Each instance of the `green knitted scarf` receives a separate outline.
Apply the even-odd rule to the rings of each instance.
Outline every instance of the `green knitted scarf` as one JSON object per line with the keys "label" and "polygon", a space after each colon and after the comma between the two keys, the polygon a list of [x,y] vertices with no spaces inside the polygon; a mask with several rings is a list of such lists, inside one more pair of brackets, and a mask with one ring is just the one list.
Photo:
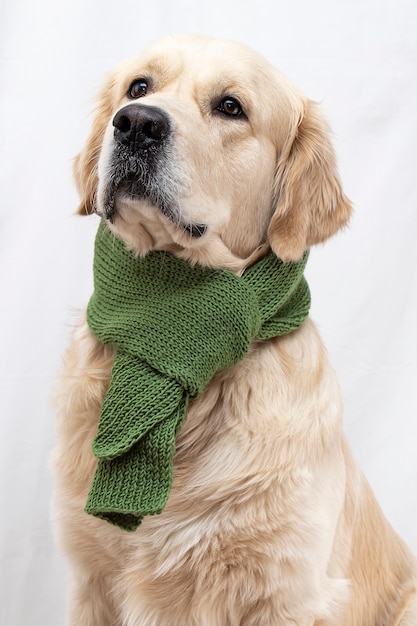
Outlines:
{"label": "green knitted scarf", "polygon": [[311,296],[303,274],[308,252],[299,263],[284,263],[271,252],[239,277],[228,271],[194,266],[167,253],[154,251],[143,258],[136,258],[101,222],[96,236],[94,264],[94,291],[87,309],[88,324],[100,341],[116,348],[110,383],[103,403],[97,434],[93,444],[93,452],[99,460],[86,506],[87,512],[129,531],[136,530],[145,515],[160,513],[164,508],[171,490],[175,441],[185,416],[189,400],[201,394],[216,372],[235,365],[245,356],[253,339],[263,340],[288,333],[300,326],[308,314]]}

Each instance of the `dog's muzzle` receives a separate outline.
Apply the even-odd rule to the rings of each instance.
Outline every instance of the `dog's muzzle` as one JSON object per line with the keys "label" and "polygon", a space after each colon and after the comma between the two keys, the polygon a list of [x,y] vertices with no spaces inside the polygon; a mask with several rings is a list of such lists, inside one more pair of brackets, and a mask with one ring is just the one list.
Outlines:
{"label": "dog's muzzle", "polygon": [[146,199],[159,208],[163,215],[194,238],[200,238],[207,230],[206,224],[184,222],[180,217],[181,213],[177,203],[178,190],[171,182],[171,188],[166,183],[165,176],[169,180],[170,159],[171,125],[168,114],[158,107],[134,103],[127,105],[118,111],[112,121],[114,129],[114,149],[111,166],[111,174],[103,201],[103,216],[112,223],[116,217],[116,194],[121,193],[133,199]]}

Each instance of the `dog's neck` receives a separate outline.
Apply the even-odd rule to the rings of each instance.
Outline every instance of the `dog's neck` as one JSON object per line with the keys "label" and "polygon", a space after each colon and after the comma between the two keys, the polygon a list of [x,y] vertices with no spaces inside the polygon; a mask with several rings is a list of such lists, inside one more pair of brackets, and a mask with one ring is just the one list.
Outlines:
{"label": "dog's neck", "polygon": [[244,271],[269,252],[270,248],[267,243],[262,243],[250,254],[243,258],[232,252],[222,239],[222,234],[209,228],[207,233],[196,241],[187,233],[164,217],[159,211],[145,202],[141,203],[125,199],[120,205],[117,217],[114,224],[108,224],[109,229],[124,241],[126,247],[136,255],[142,257],[152,251],[165,251],[191,263],[216,269],[227,269],[238,275],[242,275]]}

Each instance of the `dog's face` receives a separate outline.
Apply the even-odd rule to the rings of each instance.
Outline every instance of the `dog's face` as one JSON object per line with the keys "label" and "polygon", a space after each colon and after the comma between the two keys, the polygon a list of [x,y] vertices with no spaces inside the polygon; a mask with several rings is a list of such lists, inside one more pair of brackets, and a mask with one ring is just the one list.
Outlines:
{"label": "dog's face", "polygon": [[347,222],[351,208],[341,189],[326,128],[313,103],[309,101],[274,68],[261,57],[244,46],[197,36],[174,36],[153,45],[140,58],[127,62],[111,75],[100,97],[99,107],[87,146],[76,159],[75,174],[82,198],[81,213],[95,211],[108,220],[110,227],[139,255],[151,249],[165,249],[196,262],[239,270],[245,265],[257,249],[270,245],[283,260],[297,260],[307,247],[328,237]]}

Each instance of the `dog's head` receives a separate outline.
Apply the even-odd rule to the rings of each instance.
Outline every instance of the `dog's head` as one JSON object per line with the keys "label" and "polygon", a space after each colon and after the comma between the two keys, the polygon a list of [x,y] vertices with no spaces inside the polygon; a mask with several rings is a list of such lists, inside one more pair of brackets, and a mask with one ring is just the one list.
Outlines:
{"label": "dog's head", "polygon": [[306,248],[327,238],[348,222],[352,207],[342,191],[327,128],[315,104],[307,99],[268,62],[248,48],[235,43],[188,35],[170,37],[148,48],[143,56],[125,63],[110,76],[100,95],[99,105],[87,145],[75,160],[75,175],[81,198],[80,213],[97,212],[109,221],[109,226],[139,255],[151,249],[166,249],[197,263],[240,270],[257,249],[269,245],[283,261],[299,259]]}

